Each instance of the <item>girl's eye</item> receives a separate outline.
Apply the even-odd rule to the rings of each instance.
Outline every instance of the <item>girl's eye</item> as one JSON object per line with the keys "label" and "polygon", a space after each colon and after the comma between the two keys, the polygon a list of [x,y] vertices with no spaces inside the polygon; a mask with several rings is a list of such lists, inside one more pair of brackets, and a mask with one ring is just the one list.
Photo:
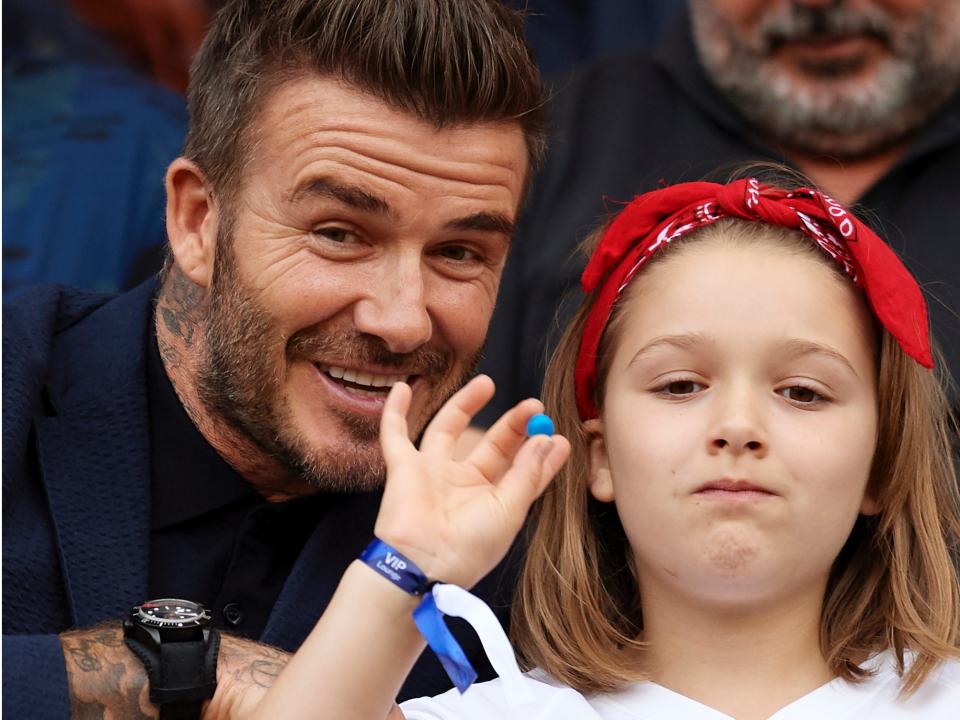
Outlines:
{"label": "girl's eye", "polygon": [[809,387],[798,385],[788,387],[783,388],[777,392],[786,398],[798,404],[813,405],[827,399],[813,389]]}
{"label": "girl's eye", "polygon": [[684,396],[693,394],[704,389],[704,385],[691,380],[675,380],[664,385],[657,390],[658,393],[668,396]]}

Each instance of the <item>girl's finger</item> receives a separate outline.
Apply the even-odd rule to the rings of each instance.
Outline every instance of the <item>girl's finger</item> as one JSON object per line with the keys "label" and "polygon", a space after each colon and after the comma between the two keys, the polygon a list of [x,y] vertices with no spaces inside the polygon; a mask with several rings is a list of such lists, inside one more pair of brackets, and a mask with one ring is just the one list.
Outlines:
{"label": "girl's finger", "polygon": [[554,445],[552,450],[545,459],[542,470],[543,476],[542,480],[543,484],[537,494],[542,493],[559,471],[569,457],[571,449],[569,441],[564,436],[554,436]]}
{"label": "girl's finger", "polygon": [[479,375],[471,380],[448,400],[430,422],[425,432],[420,446],[422,451],[440,454],[445,457],[452,455],[455,444],[462,433],[469,425],[474,416],[492,398],[495,388],[492,379],[485,375]]}
{"label": "girl's finger", "polygon": [[518,525],[522,522],[532,503],[547,487],[569,455],[570,447],[569,442],[562,436],[556,435],[549,438],[545,436],[535,436],[525,443],[517,454],[513,465],[497,486],[497,494]]}
{"label": "girl's finger", "polygon": [[531,398],[520,402],[500,417],[494,425],[489,428],[478,445],[470,452],[466,460],[480,471],[491,482],[497,482],[511,466],[517,453],[527,439],[526,424],[533,415],[543,411],[543,405],[539,400]]}
{"label": "girl's finger", "polygon": [[402,453],[412,446],[409,438],[407,421],[406,416],[410,405],[412,394],[411,388],[405,382],[397,382],[392,386],[385,402],[380,423],[380,442],[385,461],[388,465]]}

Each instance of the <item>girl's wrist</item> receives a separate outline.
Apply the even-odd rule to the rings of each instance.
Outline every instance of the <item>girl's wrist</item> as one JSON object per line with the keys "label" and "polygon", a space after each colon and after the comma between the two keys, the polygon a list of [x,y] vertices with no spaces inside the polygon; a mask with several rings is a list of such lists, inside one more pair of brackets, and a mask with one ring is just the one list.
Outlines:
{"label": "girl's wrist", "polygon": [[434,583],[447,583],[468,587],[473,584],[465,568],[459,563],[440,552],[431,552],[419,550],[385,538],[378,532],[360,556],[361,560],[392,583],[415,595],[423,595]]}
{"label": "girl's wrist", "polygon": [[[391,539],[389,531],[382,533],[378,527],[375,531],[375,537],[383,542],[405,559],[411,561],[429,581],[453,584],[468,589],[474,585],[489,569],[485,572],[465,560],[465,556],[452,551],[448,551],[442,542],[437,542],[434,547],[428,548],[406,544],[399,540]],[[474,559],[468,554],[466,558]]]}
{"label": "girl's wrist", "polygon": [[377,571],[358,559],[352,562],[343,576],[343,581],[358,591],[357,597],[361,597],[360,590],[367,605],[362,610],[386,615],[392,622],[401,617],[410,621],[411,630],[416,631],[410,615],[420,601],[420,597],[409,593],[380,575]]}
{"label": "girl's wrist", "polygon": [[442,552],[438,552],[438,547],[425,548],[420,545],[413,545],[404,541],[400,536],[380,527],[374,527],[375,538],[380,540],[416,566],[430,581],[447,582],[457,582],[450,577],[450,567],[454,565],[453,561],[444,557]]}
{"label": "girl's wrist", "polygon": [[341,587],[346,586],[357,604],[353,607],[353,611],[365,617],[365,624],[371,627],[389,628],[389,633],[395,642],[423,648],[426,643],[413,619],[413,613],[422,598],[408,593],[381,576],[373,569],[358,559],[353,561],[347,569],[341,581]]}

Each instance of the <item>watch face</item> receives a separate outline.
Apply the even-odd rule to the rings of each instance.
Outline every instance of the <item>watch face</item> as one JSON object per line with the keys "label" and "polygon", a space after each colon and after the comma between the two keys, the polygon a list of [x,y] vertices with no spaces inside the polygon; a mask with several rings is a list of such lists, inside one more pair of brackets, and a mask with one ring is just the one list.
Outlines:
{"label": "watch face", "polygon": [[202,605],[190,601],[179,599],[159,599],[146,602],[134,608],[133,615],[141,624],[160,628],[183,627],[198,627],[207,623],[210,619],[208,612]]}

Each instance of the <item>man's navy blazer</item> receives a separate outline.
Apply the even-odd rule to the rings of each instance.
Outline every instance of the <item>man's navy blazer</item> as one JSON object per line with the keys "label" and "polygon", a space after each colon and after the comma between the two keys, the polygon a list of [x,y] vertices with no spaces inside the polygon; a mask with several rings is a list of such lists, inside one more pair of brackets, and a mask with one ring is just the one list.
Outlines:
{"label": "man's navy blazer", "polygon": [[[3,310],[3,710],[13,717],[57,718],[70,716],[65,664],[57,633],[123,617],[147,592],[150,522],[150,463],[146,351],[156,285],[153,281],[115,298],[59,287],[37,288]],[[332,505],[308,540],[275,605],[261,640],[290,651],[297,648],[316,622],[331,597],[344,570],[369,542],[379,501],[379,494],[331,495]],[[451,686],[437,660],[428,652],[422,656],[400,694],[403,698],[436,694]],[[512,581],[501,566],[473,590],[493,605],[503,621]],[[454,630],[482,676],[491,674],[474,635],[455,624]]]}

